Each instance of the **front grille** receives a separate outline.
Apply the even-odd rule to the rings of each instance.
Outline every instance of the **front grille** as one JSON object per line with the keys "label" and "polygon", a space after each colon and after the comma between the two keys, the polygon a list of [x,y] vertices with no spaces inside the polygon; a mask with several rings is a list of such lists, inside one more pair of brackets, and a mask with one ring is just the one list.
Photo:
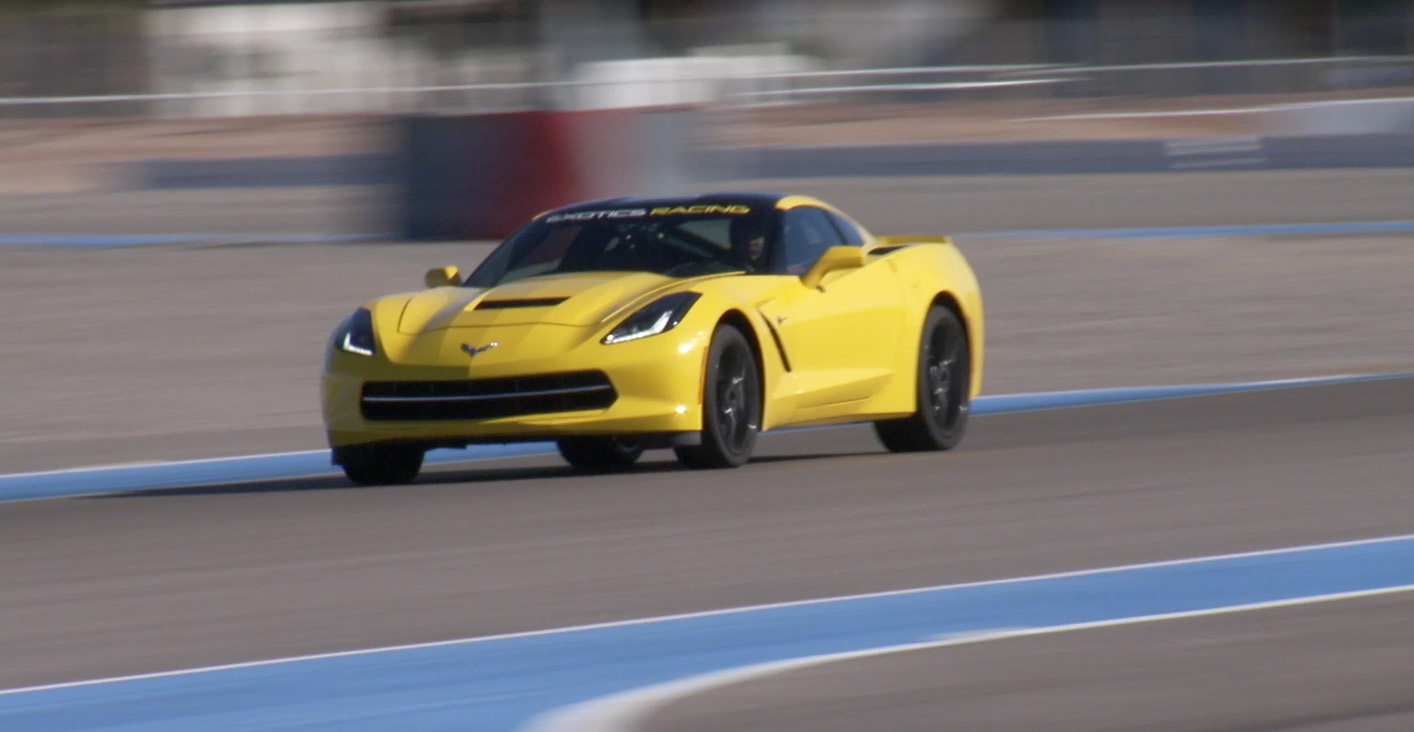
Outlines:
{"label": "front grille", "polygon": [[455,420],[480,419],[608,408],[618,397],[606,375],[596,370],[555,374],[470,380],[432,381],[365,382],[360,405],[364,418],[371,420]]}

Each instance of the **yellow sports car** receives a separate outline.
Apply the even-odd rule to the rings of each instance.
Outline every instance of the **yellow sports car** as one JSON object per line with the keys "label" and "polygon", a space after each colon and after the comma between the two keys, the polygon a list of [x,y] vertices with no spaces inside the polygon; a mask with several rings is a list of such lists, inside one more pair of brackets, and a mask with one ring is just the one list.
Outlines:
{"label": "yellow sports car", "polygon": [[960,442],[982,375],[984,323],[979,286],[969,264],[946,237],[876,237],[835,208],[811,197],[760,193],[720,193],[691,198],[621,198],[576,204],[540,214],[501,244],[466,278],[453,266],[428,271],[425,290],[383,297],[366,303],[335,330],[323,371],[323,412],[334,461],[357,484],[405,483],[415,478],[430,447],[554,440],[566,461],[580,469],[610,470],[630,467],[645,449],[672,448],[689,468],[735,468],[750,459],[759,432],[780,428],[872,421],[883,444],[891,451],[947,450]]}

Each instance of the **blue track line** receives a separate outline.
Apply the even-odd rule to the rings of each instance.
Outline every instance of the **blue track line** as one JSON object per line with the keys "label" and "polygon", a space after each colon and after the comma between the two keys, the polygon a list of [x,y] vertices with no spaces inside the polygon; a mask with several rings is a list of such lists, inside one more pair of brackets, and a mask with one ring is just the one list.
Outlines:
{"label": "blue track line", "polygon": [[96,235],[74,234],[0,234],[0,246],[74,248],[99,248],[168,245],[267,244],[330,244],[387,241],[396,238],[391,234],[381,233],[325,234],[235,234],[179,233],[175,234],[116,234]]}
{"label": "blue track line", "polygon": [[1341,543],[816,600],[255,663],[25,689],[0,690],[0,728],[18,730],[176,730],[276,729],[325,730],[452,729],[513,732],[558,710],[661,683],[785,660],[903,648],[969,634],[1050,632],[1414,590],[1414,535]]}
{"label": "blue track line", "polygon": [[976,232],[966,233],[958,236],[976,239],[1086,239],[1109,238],[1144,239],[1194,238],[1249,236],[1327,235],[1414,232],[1414,221],[1397,221],[1335,222],[1292,224],[1115,228],[1044,229]]}
{"label": "blue track line", "polygon": [[[0,503],[20,501],[281,480],[304,479],[338,474],[326,450],[162,463],[0,475]],[[1414,372],[1392,374],[1324,377],[1288,380],[1086,390],[979,397],[973,404],[973,414],[984,415],[1233,393],[1260,390],[1412,377]],[[425,462],[433,465],[554,454],[555,446],[548,441],[499,445],[479,445],[461,449],[438,449],[429,452]]]}

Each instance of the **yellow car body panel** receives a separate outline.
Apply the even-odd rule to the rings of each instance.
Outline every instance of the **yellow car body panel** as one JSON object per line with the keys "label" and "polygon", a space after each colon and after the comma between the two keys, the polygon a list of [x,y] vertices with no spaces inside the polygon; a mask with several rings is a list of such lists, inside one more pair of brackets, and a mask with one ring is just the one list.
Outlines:
{"label": "yellow car body panel", "polygon": [[[970,348],[969,393],[975,397],[982,387],[985,321],[977,279],[960,252],[946,237],[875,237],[862,229],[862,265],[827,272],[813,288],[799,275],[729,273],[683,279],[645,272],[578,272],[535,276],[486,289],[448,285],[368,301],[376,345],[371,356],[348,352],[331,342],[323,369],[322,404],[330,443],[334,448],[385,442],[410,442],[427,446],[548,439],[566,436],[680,434],[703,429],[704,370],[713,335],[725,321],[738,326],[751,340],[761,374],[761,430],[906,417],[917,410],[920,335],[929,310],[938,304],[955,310],[966,330]],[[608,407],[490,418],[396,420],[364,418],[360,402],[366,382],[426,382],[495,379],[589,371],[606,374],[616,396]],[[636,311],[661,297],[682,291],[700,294],[675,328],[628,342],[605,344],[605,337]],[[844,215],[814,198],[789,195],[776,202],[779,209],[810,205]]]}

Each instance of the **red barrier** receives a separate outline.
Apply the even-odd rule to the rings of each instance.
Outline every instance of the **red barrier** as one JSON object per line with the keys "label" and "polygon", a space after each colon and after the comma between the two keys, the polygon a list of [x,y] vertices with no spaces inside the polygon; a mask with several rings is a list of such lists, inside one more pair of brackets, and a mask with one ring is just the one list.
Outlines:
{"label": "red barrier", "polygon": [[581,111],[530,111],[467,115],[425,115],[404,119],[402,152],[404,193],[401,229],[409,239],[502,239],[540,211],[580,200],[639,193],[651,160],[649,139],[661,136],[646,134],[645,114],[636,109]]}

